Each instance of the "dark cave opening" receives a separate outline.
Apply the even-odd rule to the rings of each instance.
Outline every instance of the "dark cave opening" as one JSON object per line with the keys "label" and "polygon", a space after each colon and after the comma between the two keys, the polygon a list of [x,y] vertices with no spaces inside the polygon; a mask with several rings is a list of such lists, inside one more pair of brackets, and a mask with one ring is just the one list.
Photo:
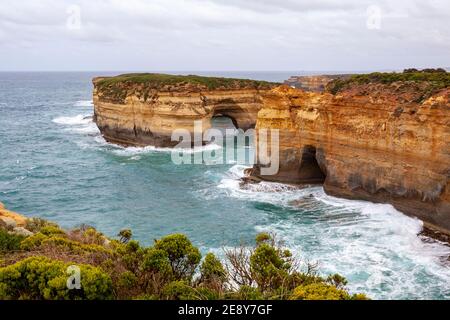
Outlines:
{"label": "dark cave opening", "polygon": [[236,119],[228,115],[224,115],[224,114],[220,113],[216,114],[212,117],[211,122],[212,127],[218,129],[222,130],[229,129],[238,129],[238,124]]}
{"label": "dark cave opening", "polygon": [[301,183],[314,184],[323,184],[325,181],[326,175],[321,168],[317,160],[317,152],[316,147],[308,145],[303,147],[302,152],[302,156],[300,164],[299,173],[299,178]]}

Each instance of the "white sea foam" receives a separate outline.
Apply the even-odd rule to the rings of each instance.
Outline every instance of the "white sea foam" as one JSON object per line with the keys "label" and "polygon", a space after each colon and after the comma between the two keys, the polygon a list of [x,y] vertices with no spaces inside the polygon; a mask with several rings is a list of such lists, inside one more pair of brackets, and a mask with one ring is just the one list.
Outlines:
{"label": "white sea foam", "polygon": [[122,156],[131,156],[155,152],[162,152],[166,153],[177,152],[182,152],[190,154],[201,152],[210,151],[221,149],[219,145],[213,143],[199,147],[189,148],[184,149],[182,148],[175,148],[157,147],[153,146],[139,147],[118,147],[114,150],[112,152],[117,155]]}
{"label": "white sea foam", "polygon": [[64,126],[65,130],[85,135],[97,135],[100,133],[97,127],[92,118],[92,114],[80,114],[70,117],[66,116],[58,117],[52,120],[55,123]]}
{"label": "white sea foam", "polygon": [[83,115],[84,114],[80,114],[75,116],[70,117],[64,116],[58,117],[52,120],[55,123],[63,125],[84,125],[88,124],[92,122],[92,115],[87,114]]}
{"label": "white sea foam", "polygon": [[372,298],[395,299],[409,298],[414,299],[424,299],[436,297],[450,298],[450,266],[448,260],[450,253],[450,247],[432,239],[425,241],[418,234],[422,231],[423,224],[420,220],[406,216],[390,205],[336,198],[326,194],[321,186],[300,189],[269,182],[241,186],[239,179],[243,176],[244,166],[233,166],[219,184],[219,190],[223,190],[230,196],[254,202],[259,202],[288,208],[290,213],[282,216],[275,212],[267,211],[268,219],[264,219],[255,227],[257,231],[273,231],[284,239],[287,245],[302,257],[318,262],[322,273],[341,273],[349,279],[349,289],[353,292],[365,292]]}
{"label": "white sea foam", "polygon": [[93,105],[93,101],[91,100],[81,100],[74,103],[75,108],[76,107],[92,107]]}
{"label": "white sea foam", "polygon": [[65,130],[85,135],[90,135],[89,140],[75,141],[82,149],[91,148],[101,148],[108,147],[108,150],[114,154],[119,156],[132,157],[143,154],[157,152],[163,152],[167,153],[176,152],[183,152],[189,154],[217,150],[223,147],[213,143],[207,145],[191,148],[162,148],[153,146],[139,147],[124,147],[109,143],[102,137],[98,128],[92,118],[92,114],[80,114],[73,116],[63,116],[55,118],[52,121],[57,124],[64,126]]}

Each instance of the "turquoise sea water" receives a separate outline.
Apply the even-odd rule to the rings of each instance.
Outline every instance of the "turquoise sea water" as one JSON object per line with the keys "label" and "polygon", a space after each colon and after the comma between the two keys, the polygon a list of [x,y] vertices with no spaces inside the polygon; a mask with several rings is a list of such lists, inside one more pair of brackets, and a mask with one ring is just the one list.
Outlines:
{"label": "turquoise sea water", "polygon": [[[64,227],[71,227],[84,223],[92,225],[112,237],[121,229],[130,227],[139,241],[148,244],[154,239],[170,233],[179,232],[187,234],[204,253],[212,250],[220,255],[222,247],[235,245],[243,241],[250,242],[259,231],[274,231],[302,258],[318,262],[322,273],[339,272],[348,278],[350,291],[366,292],[372,298],[411,299],[450,298],[450,247],[432,240],[417,236],[422,226],[420,221],[405,216],[388,205],[338,199],[326,195],[320,187],[298,189],[279,184],[265,183],[242,188],[238,182],[246,166],[233,164],[208,166],[202,165],[173,165],[169,151],[150,148],[121,148],[105,142],[92,122],[92,77],[108,73],[0,73],[0,200],[15,211],[56,221]],[[269,73],[215,73],[211,74],[280,81],[289,77],[290,73]]]}

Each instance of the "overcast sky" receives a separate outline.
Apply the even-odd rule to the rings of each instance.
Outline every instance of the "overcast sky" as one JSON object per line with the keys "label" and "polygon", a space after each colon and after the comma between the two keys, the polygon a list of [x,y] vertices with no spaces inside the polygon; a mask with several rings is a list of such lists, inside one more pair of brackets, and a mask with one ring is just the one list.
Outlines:
{"label": "overcast sky", "polygon": [[316,71],[335,70],[385,70],[409,67],[450,67],[450,0],[372,0],[309,0],[72,0],[0,0],[0,70],[137,70],[141,71],[164,70],[256,70]]}

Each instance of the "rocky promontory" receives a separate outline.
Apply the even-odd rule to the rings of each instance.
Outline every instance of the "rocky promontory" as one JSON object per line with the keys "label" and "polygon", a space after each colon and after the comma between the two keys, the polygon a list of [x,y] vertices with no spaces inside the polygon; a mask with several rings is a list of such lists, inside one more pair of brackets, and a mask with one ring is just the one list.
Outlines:
{"label": "rocky promontory", "polygon": [[94,86],[94,119],[105,139],[110,142],[128,146],[144,146],[151,145],[159,147],[170,147],[176,145],[177,141],[171,141],[171,134],[176,129],[186,129],[190,132],[194,132],[194,120],[201,121],[203,130],[211,128],[211,118],[215,116],[226,116],[231,118],[236,127],[244,130],[254,127],[256,123],[257,114],[262,105],[261,95],[279,84],[262,81],[226,78],[156,74],[126,74],[114,77],[98,77],[93,80]]}
{"label": "rocky promontory", "polygon": [[114,77],[94,79],[94,91],[95,121],[107,141],[123,145],[172,147],[179,142],[170,141],[174,129],[187,129],[192,134],[195,120],[201,120],[203,130],[210,128],[213,116],[229,116],[237,128],[278,129],[280,133],[280,167],[277,175],[263,176],[258,162],[251,171],[251,178],[297,184],[322,184],[327,194],[354,199],[359,199],[392,204],[402,212],[420,218],[432,229],[450,232],[450,74],[441,69],[420,71],[412,69],[401,73],[378,73],[332,78],[327,77],[324,92],[311,92],[262,81],[192,76],[178,76],[158,74],[130,74]]}
{"label": "rocky promontory", "polygon": [[303,91],[321,92],[325,91],[326,88],[329,83],[336,80],[345,80],[350,78],[352,76],[349,74],[339,74],[337,75],[320,75],[298,76],[292,76],[287,80],[283,83],[285,84],[298,89],[305,90]]}
{"label": "rocky promontory", "polygon": [[274,89],[263,97],[263,107],[258,114],[257,129],[280,129],[280,171],[272,176],[261,176],[259,164],[251,171],[254,177],[272,181],[299,184],[321,183],[328,194],[353,199],[359,199],[392,204],[402,212],[419,218],[435,229],[450,232],[450,73],[440,72],[379,73],[353,76],[349,79],[334,81],[328,84],[326,93],[307,92],[286,86]]}

